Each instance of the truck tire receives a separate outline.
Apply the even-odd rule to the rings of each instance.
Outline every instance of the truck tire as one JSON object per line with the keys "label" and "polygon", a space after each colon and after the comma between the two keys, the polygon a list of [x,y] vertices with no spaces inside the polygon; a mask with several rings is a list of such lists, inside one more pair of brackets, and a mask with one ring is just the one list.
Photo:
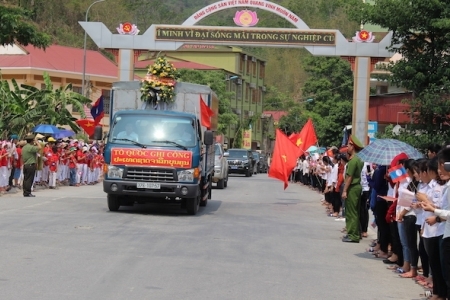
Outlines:
{"label": "truck tire", "polygon": [[[211,199],[212,197],[212,181],[210,181],[210,183],[208,187],[208,199]],[[206,207],[206,204],[205,205]]]}
{"label": "truck tire", "polygon": [[251,175],[251,171],[252,170],[248,169],[245,175],[246,177],[250,177]]}
{"label": "truck tire", "polygon": [[226,189],[228,182],[228,173],[227,176],[225,180],[224,181],[224,186]]}
{"label": "truck tire", "polygon": [[109,210],[112,211],[118,211],[120,206],[120,201],[118,196],[117,195],[113,195],[109,194],[107,196],[107,201]]}
{"label": "truck tire", "polygon": [[187,198],[186,201],[186,205],[187,213],[190,215],[196,215],[196,214],[198,211],[201,199],[201,193],[200,188],[198,188],[197,197],[191,198]]}
{"label": "truck tire", "polygon": [[224,189],[225,183],[225,179],[220,179],[217,183],[217,188],[220,189]]}

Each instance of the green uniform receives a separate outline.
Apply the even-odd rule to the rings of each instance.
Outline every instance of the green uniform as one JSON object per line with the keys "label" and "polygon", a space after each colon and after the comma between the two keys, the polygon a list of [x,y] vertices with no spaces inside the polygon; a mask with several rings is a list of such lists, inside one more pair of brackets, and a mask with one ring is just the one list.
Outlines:
{"label": "green uniform", "polygon": [[360,202],[360,198],[362,193],[361,178],[361,172],[365,163],[359,159],[355,154],[348,162],[345,176],[351,176],[352,178],[350,185],[347,190],[347,198],[345,201],[345,210],[346,226],[348,238],[358,243],[360,239],[359,218]]}
{"label": "green uniform", "polygon": [[24,165],[26,165],[35,164],[37,161],[37,154],[39,150],[39,148],[28,143],[22,149],[22,160]]}
{"label": "green uniform", "polygon": [[31,190],[33,183],[36,169],[37,155],[38,151],[39,153],[39,148],[28,143],[22,148],[23,172],[24,176],[23,183],[23,195],[26,197],[35,197],[31,194]]}

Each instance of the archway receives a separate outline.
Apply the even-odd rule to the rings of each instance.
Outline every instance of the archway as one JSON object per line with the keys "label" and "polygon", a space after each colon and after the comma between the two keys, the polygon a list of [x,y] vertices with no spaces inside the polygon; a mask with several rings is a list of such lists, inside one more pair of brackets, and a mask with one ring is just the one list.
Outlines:
{"label": "archway", "polygon": [[[357,42],[349,41],[337,30],[321,30],[311,29],[296,15],[289,10],[279,5],[269,1],[257,0],[223,0],[207,6],[193,14],[181,25],[152,25],[141,35],[112,34],[104,24],[99,22],[79,22],[99,48],[113,49],[117,51],[119,75],[119,81],[129,81],[134,79],[134,61],[140,51],[175,51],[181,47],[187,42],[194,42],[198,44],[225,45],[298,48],[305,48],[314,56],[337,56],[342,57],[350,61],[354,75],[354,89],[352,127],[356,136],[362,141],[367,141],[370,83],[370,74],[376,62],[392,56],[387,49],[391,42],[391,32],[378,42]],[[284,18],[296,27],[295,29],[289,28],[263,28],[204,26],[193,26],[199,21],[219,11],[237,7],[249,7],[266,10]]]}

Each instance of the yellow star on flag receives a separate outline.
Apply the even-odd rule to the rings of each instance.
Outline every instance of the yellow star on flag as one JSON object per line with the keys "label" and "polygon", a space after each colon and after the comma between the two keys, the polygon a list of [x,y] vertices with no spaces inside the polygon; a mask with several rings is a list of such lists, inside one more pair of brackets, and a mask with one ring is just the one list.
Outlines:
{"label": "yellow star on flag", "polygon": [[299,138],[298,140],[297,138],[296,145],[299,146],[303,143],[301,138]]}
{"label": "yellow star on flag", "polygon": [[93,127],[93,123],[91,122],[90,122],[86,124],[86,127]]}

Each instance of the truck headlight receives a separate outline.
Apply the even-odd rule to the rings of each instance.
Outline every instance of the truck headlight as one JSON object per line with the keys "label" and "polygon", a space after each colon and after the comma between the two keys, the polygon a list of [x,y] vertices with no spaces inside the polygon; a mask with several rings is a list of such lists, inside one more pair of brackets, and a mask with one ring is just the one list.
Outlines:
{"label": "truck headlight", "polygon": [[243,160],[242,163],[242,165],[248,164],[249,162],[249,160]]}
{"label": "truck headlight", "polygon": [[107,175],[108,178],[114,178],[121,179],[123,176],[123,169],[115,166],[108,166],[108,170]]}
{"label": "truck headlight", "polygon": [[197,178],[199,174],[198,168],[194,168],[196,169],[189,169],[185,170],[177,171],[178,181],[183,182],[193,182],[195,177],[196,178]]}

